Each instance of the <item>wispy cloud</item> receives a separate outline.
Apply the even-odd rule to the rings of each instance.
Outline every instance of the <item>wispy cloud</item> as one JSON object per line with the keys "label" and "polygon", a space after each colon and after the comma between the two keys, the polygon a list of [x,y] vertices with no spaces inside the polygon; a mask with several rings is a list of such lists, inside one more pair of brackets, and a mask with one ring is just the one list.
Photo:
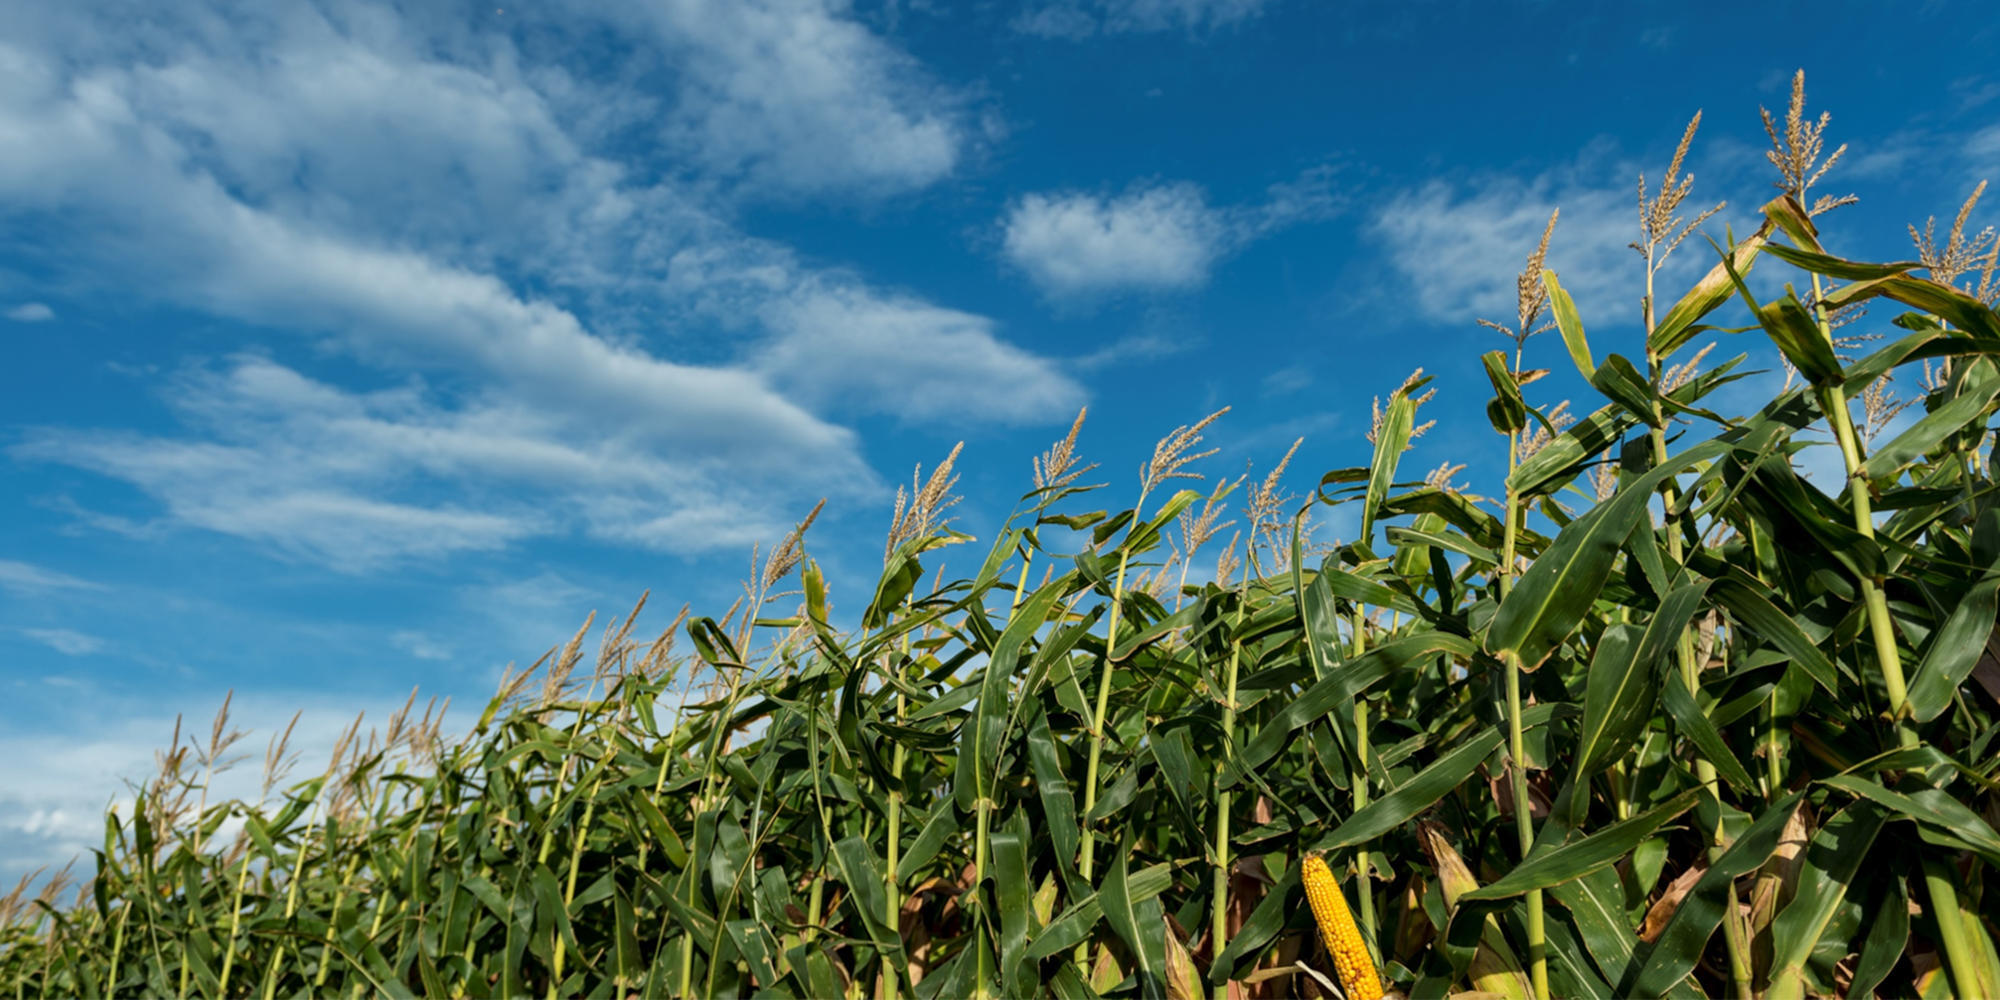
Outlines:
{"label": "wispy cloud", "polygon": [[[1643,289],[1643,263],[1628,246],[1639,234],[1632,180],[1643,169],[1651,185],[1659,182],[1659,165],[1614,161],[1595,149],[1576,162],[1526,177],[1486,173],[1456,182],[1437,180],[1386,195],[1372,214],[1366,229],[1385,249],[1389,265],[1414,292],[1404,301],[1431,321],[1470,326],[1476,318],[1512,317],[1516,303],[1516,278],[1555,208],[1561,209],[1546,261],[1585,312],[1586,323],[1623,303],[1636,303]],[[1706,269],[1713,256],[1698,234],[1681,247],[1661,274],[1668,285]],[[1696,184],[1686,214],[1690,217],[1723,198],[1714,184]],[[1636,317],[1636,306],[1624,316]]]}
{"label": "wispy cloud", "polygon": [[1313,381],[1313,374],[1303,365],[1290,365],[1269,372],[1262,380],[1261,384],[1264,394],[1268,396],[1286,395],[1300,391],[1311,385]]}
{"label": "wispy cloud", "polygon": [[104,590],[104,585],[25,562],[0,559],[0,588],[17,595],[34,594],[60,590]]}
{"label": "wispy cloud", "polygon": [[391,635],[390,640],[393,645],[416,659],[438,661],[446,661],[452,659],[453,651],[449,646],[421,631],[409,630],[398,630]]}
{"label": "wispy cloud", "polygon": [[54,319],[55,314],[52,308],[41,302],[27,302],[5,310],[6,318],[18,322],[29,323],[44,322]]}
{"label": "wispy cloud", "polygon": [[1205,284],[1216,261],[1258,238],[1287,225],[1331,216],[1342,204],[1334,188],[1332,167],[1320,167],[1270,188],[1263,204],[1212,206],[1201,186],[1185,182],[1137,184],[1117,196],[1079,192],[1027,194],[1013,202],[1000,224],[1002,253],[1047,295],[1064,299],[1116,292],[1184,290]]}
{"label": "wispy cloud", "polygon": [[2000,173],[2000,124],[1985,126],[1966,137],[1963,148],[1964,154],[1977,170],[1989,173]]}
{"label": "wispy cloud", "polygon": [[[237,535],[350,570],[501,546],[577,526],[594,536],[689,552],[773,533],[755,498],[876,490],[857,436],[822,410],[1011,421],[1061,418],[1083,391],[1044,359],[1007,343],[991,319],[870,286],[860,275],[803,264],[788,248],[740,231],[731,198],[758,191],[867,193],[926,185],[949,173],[967,148],[962,101],[838,3],[686,2],[641,7],[583,2],[534,25],[552,32],[608,29],[633,45],[638,88],[527,34],[435,22],[363,0],[279,1],[221,18],[203,4],[180,5],[141,26],[94,2],[34,11],[0,50],[0,129],[25,153],[0,166],[0,208],[63,216],[62,240],[42,250],[67,279],[140,287],[212,315],[311,336],[379,370],[433,379],[401,392],[351,392],[274,363],[247,361],[167,386],[185,435],[41,428],[14,454],[86,467],[140,485],[179,523]],[[515,486],[548,504],[498,500],[492,486]],[[304,439],[352,452],[303,449]]]}
{"label": "wispy cloud", "polygon": [[85,656],[102,650],[106,645],[106,641],[99,637],[67,629],[55,628],[19,628],[21,634],[66,656]]}
{"label": "wispy cloud", "polygon": [[963,99],[929,77],[917,61],[846,14],[846,4],[816,0],[715,0],[632,5],[614,0],[600,6],[606,15],[639,28],[658,46],[648,54],[685,76],[686,84],[667,119],[664,136],[682,156],[713,174],[799,193],[841,188],[896,190],[925,186],[951,173],[972,133],[963,119]]}
{"label": "wispy cloud", "polygon": [[912,420],[1048,422],[1075,411],[1086,398],[1082,387],[1048,360],[1010,346],[999,339],[991,319],[908,299],[884,296],[849,287],[832,286],[794,296],[766,309],[770,324],[780,335],[760,357],[759,364],[774,381],[819,400],[847,399],[858,410],[892,413]]}
{"label": "wispy cloud", "polygon": [[[31,430],[11,451],[18,458],[75,465],[125,480],[155,496],[178,523],[272,545],[277,551],[355,573],[403,561],[500,547],[521,538],[579,530],[596,537],[691,552],[779,534],[783,523],[767,515],[757,487],[769,477],[723,478],[713,462],[677,459],[633,433],[584,438],[542,412],[496,400],[460,407],[445,406],[421,384],[367,393],[348,392],[263,358],[244,355],[220,369],[194,369],[173,382],[167,400],[191,434],[181,437],[54,429]],[[836,465],[798,485],[858,489],[866,480],[843,478]],[[662,531],[660,523],[696,518],[706,530]]]}
{"label": "wispy cloud", "polygon": [[1239,24],[1262,14],[1267,0],[1061,0],[1024,11],[1011,22],[1014,30],[1031,35],[1077,41],[1099,34],[1119,34],[1178,30],[1196,33]]}

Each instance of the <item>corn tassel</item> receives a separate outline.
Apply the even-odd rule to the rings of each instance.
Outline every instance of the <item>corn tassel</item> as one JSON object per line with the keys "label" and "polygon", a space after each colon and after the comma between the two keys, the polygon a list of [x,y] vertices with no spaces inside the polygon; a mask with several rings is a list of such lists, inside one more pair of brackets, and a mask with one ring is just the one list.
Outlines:
{"label": "corn tassel", "polygon": [[1313,853],[1303,862],[1302,879],[1308,901],[1321,932],[1323,943],[1334,964],[1341,985],[1349,1000],[1381,1000],[1384,992],[1372,960],[1342,891],[1322,856]]}

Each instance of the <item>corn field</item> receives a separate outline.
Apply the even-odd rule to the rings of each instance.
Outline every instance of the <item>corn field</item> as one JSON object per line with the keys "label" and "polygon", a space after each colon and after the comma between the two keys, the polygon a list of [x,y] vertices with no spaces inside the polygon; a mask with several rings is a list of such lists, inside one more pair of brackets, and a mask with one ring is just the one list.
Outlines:
{"label": "corn field", "polygon": [[[1076,427],[1033,467],[1035,487],[993,537],[975,541],[947,521],[955,452],[899,502],[882,572],[849,630],[831,626],[828,585],[799,525],[720,620],[686,612],[651,643],[615,621],[588,665],[583,632],[504,684],[463,739],[406,712],[374,738],[351,733],[322,775],[289,783],[274,747],[263,801],[207,802],[206,783],[233,734],[175,747],[131,807],[109,813],[87,877],[9,896],[0,918],[0,989],[18,996],[279,996],[1262,997],[2000,997],[2000,750],[2000,516],[1991,425],[2000,393],[1991,236],[1923,233],[1917,262],[1863,263],[1823,244],[1816,218],[1844,203],[1808,191],[1830,162],[1796,88],[1789,116],[1770,124],[1781,189],[1753,232],[1705,236],[1678,171],[1694,127],[1640,213],[1643,341],[1607,350],[1535,248],[1503,349],[1481,356],[1505,489],[1490,498],[1401,467],[1430,395],[1415,376],[1379,406],[1366,464],[1326,471],[1304,499],[1263,480],[1196,481],[1208,419],[1175,431],[1144,465],[1131,509],[1096,511]],[[1718,412],[1717,392],[1751,375],[1744,356],[1707,366],[1697,341],[1767,336],[1784,360],[1785,386],[1753,413]],[[1532,353],[1573,367],[1602,398],[1586,416],[1539,399]],[[1671,253],[1706,255],[1706,274],[1679,294],[1652,286]],[[1845,481],[1809,482],[1794,459],[1807,447],[1837,450]],[[1320,545],[1309,530],[1337,506],[1359,518],[1355,540]],[[936,571],[947,547],[970,573]],[[1922,392],[1895,404],[1888,379]]]}

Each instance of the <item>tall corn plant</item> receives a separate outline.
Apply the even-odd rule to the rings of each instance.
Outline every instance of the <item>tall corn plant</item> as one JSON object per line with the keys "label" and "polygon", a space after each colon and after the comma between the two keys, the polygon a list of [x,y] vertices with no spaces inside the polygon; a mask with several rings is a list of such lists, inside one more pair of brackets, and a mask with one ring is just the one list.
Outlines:
{"label": "tall corn plant", "polygon": [[[591,659],[584,629],[502,687],[462,739],[402,715],[372,739],[355,730],[322,774],[291,784],[273,763],[265,802],[208,802],[203,793],[232,736],[221,719],[205,741],[173,744],[133,805],[114,810],[74,899],[59,880],[0,899],[0,990],[16,995],[957,996],[1279,997],[1390,989],[1417,996],[1999,996],[2000,865],[2000,524],[1992,427],[2000,390],[1991,239],[1924,232],[1917,262],[1868,263],[1840,255],[1813,220],[1841,203],[1807,191],[1831,162],[1799,87],[1782,123],[1768,115],[1782,190],[1743,239],[1695,240],[1679,170],[1693,127],[1642,212],[1641,342],[1600,354],[1583,321],[1619,304],[1577,303],[1534,248],[1506,350],[1484,357],[1509,470],[1491,499],[1467,493],[1449,462],[1419,481],[1401,471],[1429,392],[1417,376],[1388,396],[1364,464],[1327,471],[1303,509],[1282,497],[1278,466],[1245,493],[1244,529],[1209,582],[1186,583],[1231,494],[1161,488],[1188,467],[1203,420],[1163,440],[1130,510],[1096,510],[1077,455],[1080,424],[1035,464],[1035,485],[966,575],[942,576],[950,461],[913,492],[852,632],[834,628],[827,580],[797,529],[721,620],[686,613],[649,644],[615,621]],[[1722,327],[1769,338],[1793,376],[1754,412],[1721,412],[1716,391],[1748,377],[1743,356],[1706,367],[1699,344]],[[1578,415],[1538,401],[1545,323],[1599,403]],[[1655,287],[1673,250],[1711,255],[1705,275],[1677,295]],[[1310,545],[1314,516],[1357,504],[1358,538]],[[1826,485],[1799,473],[1806,448],[1836,448],[1844,480]],[[1897,419],[1889,382],[1923,386]],[[1841,332],[1864,303],[1872,342]]]}

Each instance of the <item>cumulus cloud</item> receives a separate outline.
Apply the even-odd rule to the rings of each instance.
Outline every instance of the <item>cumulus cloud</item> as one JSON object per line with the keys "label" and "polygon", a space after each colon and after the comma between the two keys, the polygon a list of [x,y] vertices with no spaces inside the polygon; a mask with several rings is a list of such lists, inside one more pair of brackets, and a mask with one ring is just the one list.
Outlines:
{"label": "cumulus cloud", "polygon": [[[489,548],[565,529],[686,552],[760,537],[773,524],[750,499],[876,490],[855,433],[809,407],[925,417],[940,407],[922,394],[878,392],[880,378],[824,354],[825,341],[888,357],[925,344],[954,349],[955,415],[1011,421],[1081,390],[1037,357],[1004,342],[990,319],[871,288],[861,276],[806,266],[787,247],[741,232],[726,192],[759,186],[805,191],[910,188],[948,174],[965,141],[956,103],[906,55],[834,4],[679,2],[638,7],[585,3],[527,14],[536,30],[510,35],[364,1],[180,4],[137,22],[107,0],[30,11],[0,51],[0,130],[20,154],[0,161],[0,218],[62,219],[62,241],[42,249],[67,278],[135,287],[217,316],[312,337],[381,371],[433,379],[405,394],[345,390],[276,363],[246,361],[169,386],[186,436],[42,428],[21,441],[16,456],[69,463],[127,480],[154,495],[176,523],[237,535],[351,570]],[[549,39],[608,29],[633,46],[635,79],[612,80]],[[341,458],[298,446],[307,439],[349,453]]]}
{"label": "cumulus cloud", "polygon": [[1065,0],[1026,10],[1012,22],[1015,30],[1026,34],[1077,41],[1099,34],[1121,34],[1176,30],[1198,32],[1240,24],[1261,14],[1267,0]]}
{"label": "cumulus cloud", "polygon": [[1182,288],[1204,283],[1211,261],[1219,254],[1226,229],[1219,215],[1207,205],[1203,191],[1193,184],[1177,184],[1142,189],[1109,199],[1087,194],[1054,195],[1030,194],[1014,204],[1003,224],[1004,254],[1047,292],[1058,295],[1101,290]]}
{"label": "cumulus cloud", "polygon": [[1289,224],[1331,216],[1341,208],[1330,167],[1320,167],[1270,188],[1263,204],[1212,207],[1202,187],[1187,182],[1140,184],[1115,197],[1081,192],[1029,194],[1013,202],[1001,222],[1002,254],[1051,297],[1071,297],[1103,293],[1186,289],[1205,284],[1214,262],[1250,242]]}
{"label": "cumulus cloud", "polygon": [[[1386,249],[1389,263],[1414,293],[1406,303],[1428,319],[1446,324],[1470,324],[1477,317],[1511,321],[1516,305],[1516,280],[1529,252],[1533,250],[1553,210],[1561,209],[1546,260],[1583,311],[1587,327],[1593,315],[1634,315],[1643,287],[1643,264],[1628,245],[1639,235],[1632,180],[1644,168],[1650,183],[1658,183],[1658,166],[1596,163],[1596,153],[1584,165],[1555,168],[1528,178],[1489,173],[1460,182],[1434,181],[1387,195],[1368,219],[1368,230]],[[1667,289],[1704,271],[1713,261],[1707,244],[1696,234],[1673,255],[1661,277]],[[1721,199],[1713,183],[1697,185],[1683,215],[1690,217]]]}
{"label": "cumulus cloud", "polygon": [[28,302],[7,309],[5,313],[6,318],[17,322],[30,323],[50,321],[56,316],[53,309],[44,303],[36,302]]}
{"label": "cumulus cloud", "polygon": [[[769,309],[771,325],[780,335],[761,361],[774,379],[848,410],[894,413],[914,420],[979,420],[1027,423],[1048,421],[1075,411],[1083,402],[1084,390],[1049,361],[1002,343],[989,319],[908,299],[881,296],[833,286],[785,300]],[[990,400],[969,412],[965,400]]]}
{"label": "cumulus cloud", "polygon": [[609,3],[607,13],[643,26],[686,81],[668,119],[665,133],[680,152],[715,173],[803,193],[838,188],[893,190],[925,186],[952,172],[970,133],[961,119],[960,100],[930,78],[917,61],[845,14],[846,5],[823,0],[676,0],[650,4]]}

